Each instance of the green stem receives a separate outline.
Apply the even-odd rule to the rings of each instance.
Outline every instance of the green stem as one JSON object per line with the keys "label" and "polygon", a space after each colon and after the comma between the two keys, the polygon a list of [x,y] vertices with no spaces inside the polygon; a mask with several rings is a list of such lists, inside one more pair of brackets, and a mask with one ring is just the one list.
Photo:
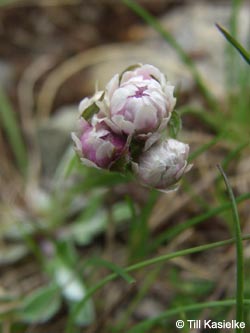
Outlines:
{"label": "green stem", "polygon": [[7,96],[0,87],[0,119],[5,130],[17,162],[19,168],[24,176],[26,175],[27,167],[27,153],[24,141],[21,132],[20,126],[19,126],[16,114],[13,109]]}
{"label": "green stem", "polygon": [[[228,300],[207,302],[195,304],[179,307],[165,311],[158,316],[152,319],[146,320],[127,331],[129,333],[139,333],[146,332],[146,330],[150,329],[153,325],[162,320],[175,315],[178,314],[187,312],[200,310],[209,308],[226,307],[232,306],[236,304],[236,301],[232,299]],[[249,305],[250,305],[250,300],[244,300],[244,304]]]}
{"label": "green stem", "polygon": [[[189,219],[187,221],[172,227],[165,232],[162,232],[155,240],[150,248],[152,252],[153,251],[155,250],[164,242],[169,241],[178,235],[182,232],[210,218],[228,210],[232,207],[230,203],[225,203],[217,207],[211,209],[204,213]],[[250,193],[246,193],[236,198],[236,203],[240,203],[246,200],[250,199]]]}
{"label": "green stem", "polygon": [[[241,234],[241,229],[237,206],[233,191],[230,185],[227,177],[224,171],[220,165],[218,165],[219,170],[222,175],[227,188],[227,189],[231,203],[232,210],[235,228],[236,255],[237,261],[237,271],[236,294],[236,320],[242,323],[244,315],[243,310],[244,312],[244,306],[243,302],[244,298],[244,267],[243,246]],[[240,328],[236,328],[235,333],[240,333],[244,330]]]}
{"label": "green stem", "polygon": [[228,41],[236,48],[245,61],[250,65],[250,53],[234,38],[225,28],[218,24],[216,24],[217,27]]}
{"label": "green stem", "polygon": [[[137,263],[128,267],[123,270],[126,272],[130,272],[153,265],[159,263],[168,261],[174,258],[196,253],[228,245],[235,243],[235,239],[233,238],[227,240],[215,242],[208,244],[195,247],[166,254]],[[109,282],[117,278],[118,274],[114,273],[107,276],[92,287],[88,291],[84,298],[82,300],[76,307],[69,318],[67,323],[66,332],[73,332],[72,328],[73,326],[74,319],[87,301],[94,293],[100,289]],[[247,240],[250,239],[250,234],[249,234],[242,237],[243,240]]]}
{"label": "green stem", "polygon": [[109,261],[105,260],[101,258],[95,257],[97,258],[92,258],[89,262],[89,264],[96,265],[99,267],[102,266],[107,268],[112,271],[119,276],[124,279],[127,283],[131,284],[135,282],[135,279],[130,276],[124,269],[117,265]]}

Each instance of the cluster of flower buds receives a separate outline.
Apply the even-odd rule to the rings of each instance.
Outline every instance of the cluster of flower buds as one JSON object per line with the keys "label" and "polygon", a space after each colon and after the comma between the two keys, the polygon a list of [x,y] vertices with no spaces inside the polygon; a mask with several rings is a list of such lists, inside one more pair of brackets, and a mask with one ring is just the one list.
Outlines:
{"label": "cluster of flower buds", "polygon": [[114,170],[125,170],[130,169],[144,185],[162,190],[170,190],[190,168],[187,162],[189,146],[172,138],[166,137],[176,100],[173,95],[174,88],[157,68],[151,65],[136,64],[130,67],[120,74],[116,74],[109,82],[104,91],[97,91],[92,98],[84,98],[79,107],[80,111],[79,128],[78,132],[72,134],[76,149],[84,164],[93,167]]}

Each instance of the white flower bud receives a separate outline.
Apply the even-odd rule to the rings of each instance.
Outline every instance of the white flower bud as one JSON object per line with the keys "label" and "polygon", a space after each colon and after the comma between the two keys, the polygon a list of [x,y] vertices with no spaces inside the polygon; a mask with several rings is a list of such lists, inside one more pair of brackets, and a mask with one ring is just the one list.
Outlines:
{"label": "white flower bud", "polygon": [[107,123],[114,131],[128,135],[136,135],[142,138],[164,128],[169,120],[176,101],[173,95],[174,87],[167,82],[163,74],[155,67],[151,65],[144,65],[138,64],[134,69],[125,71],[119,78],[118,74],[113,77],[106,87],[104,101],[108,115]]}
{"label": "white flower bud", "polygon": [[184,173],[190,170],[191,166],[192,165],[188,165],[187,161],[189,150],[189,145],[181,142],[174,139],[168,139],[168,140],[155,144],[151,147],[139,157],[138,163],[133,163],[132,165],[134,172],[142,183],[150,187],[166,191],[172,190],[177,188],[177,186],[173,187],[180,179]]}

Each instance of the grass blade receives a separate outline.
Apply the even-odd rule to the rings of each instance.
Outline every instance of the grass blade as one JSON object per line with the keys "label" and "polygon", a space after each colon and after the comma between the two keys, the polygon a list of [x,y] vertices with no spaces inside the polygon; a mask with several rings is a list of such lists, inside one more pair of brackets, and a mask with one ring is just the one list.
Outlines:
{"label": "grass blade", "polygon": [[[237,262],[237,274],[236,297],[236,318],[237,322],[243,322],[243,318],[244,304],[243,302],[244,298],[244,264],[243,251],[243,247],[240,222],[235,197],[226,175],[222,167],[218,164],[218,168],[224,180],[228,193],[231,203],[232,210],[235,227],[236,254]],[[237,327],[235,333],[242,333],[243,329]]]}
{"label": "grass blade", "polygon": [[[189,219],[187,221],[172,227],[165,232],[162,232],[154,241],[151,247],[150,246],[151,251],[153,251],[157,249],[163,243],[171,240],[187,229],[191,228],[200,223],[224,212],[230,209],[231,208],[231,204],[229,203],[225,203],[217,207],[211,209],[204,213]],[[239,203],[250,199],[250,193],[246,193],[236,198],[236,202]]]}
{"label": "grass blade", "polygon": [[[232,244],[234,244],[235,240],[234,238],[221,241],[215,242],[182,250],[170,253],[165,254],[160,256],[143,261],[137,263],[127,267],[128,268],[124,268],[124,271],[129,272],[135,271],[149,266],[168,261],[175,258],[179,257],[212,249]],[[115,273],[114,273],[107,276],[103,279],[98,282],[97,284],[90,288],[85,296],[74,310],[74,311],[69,318],[67,324],[66,328],[66,332],[69,333],[73,332],[73,320],[78,314],[81,308],[88,300],[92,295],[108,283],[119,276]],[[244,241],[250,239],[250,234],[241,237]]]}
{"label": "grass blade", "polygon": [[[161,321],[162,320],[175,315],[187,312],[194,311],[211,308],[229,307],[235,305],[236,301],[233,299],[227,299],[229,300],[215,301],[192,304],[193,305],[188,305],[172,309],[169,310],[164,312],[160,315],[152,319],[150,319],[143,321],[143,322],[136,325],[127,331],[129,333],[143,333],[147,331],[155,324]],[[250,304],[250,300],[246,299],[247,300],[243,300],[245,304],[249,306]]]}
{"label": "grass blade", "polygon": [[102,266],[107,268],[115,273],[123,279],[128,283],[131,284],[131,283],[135,283],[135,279],[127,273],[124,269],[113,263],[109,261],[105,260],[101,258],[92,258],[89,262],[89,264],[94,264],[98,266],[98,267]]}
{"label": "grass blade", "polygon": [[159,192],[155,190],[151,190],[148,199],[146,203],[142,209],[139,214],[132,223],[130,235],[129,261],[130,263],[140,260],[138,259],[143,259],[147,256],[149,248],[148,244],[149,240],[149,232],[148,223],[150,215],[157,199],[159,195]]}
{"label": "grass blade", "polygon": [[246,62],[250,65],[250,53],[234,38],[225,28],[220,25],[216,23],[216,26],[228,41],[241,55]]}
{"label": "grass blade", "polygon": [[14,154],[17,162],[18,166],[24,175],[26,170],[27,164],[27,154],[25,146],[17,120],[14,112],[11,106],[7,97],[0,87],[0,118],[9,140]]}

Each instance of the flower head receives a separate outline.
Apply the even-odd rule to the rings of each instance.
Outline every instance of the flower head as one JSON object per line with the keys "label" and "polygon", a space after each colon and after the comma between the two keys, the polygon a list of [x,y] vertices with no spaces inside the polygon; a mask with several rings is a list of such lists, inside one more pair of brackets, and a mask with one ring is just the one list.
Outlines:
{"label": "flower head", "polygon": [[116,74],[109,82],[103,91],[98,91],[90,98],[83,99],[79,106],[80,112],[79,131],[72,134],[76,150],[80,156],[82,162],[86,165],[98,168],[117,170],[128,170],[128,166],[144,185],[166,191],[173,187],[190,168],[187,162],[189,150],[189,145],[170,138],[162,142],[162,134],[166,127],[179,129],[180,120],[173,111],[176,100],[173,95],[174,87],[168,82],[163,74],[155,66],[138,64],[127,69],[120,75]]}
{"label": "flower head", "polygon": [[149,65],[143,65],[139,64],[133,69],[125,71],[121,76],[115,75],[108,84],[106,88],[106,92],[104,100],[108,111],[108,124],[114,131],[128,135],[135,135],[140,138],[147,137],[156,131],[163,129],[167,124],[175,104],[175,99],[173,95],[174,87],[167,82],[164,76],[156,67]]}
{"label": "flower head", "polygon": [[176,184],[180,179],[184,173],[191,169],[191,165],[187,164],[187,159],[189,151],[189,145],[183,143],[174,139],[169,139],[162,142],[157,143],[150,148],[139,157],[138,163],[133,162],[133,167],[134,171],[138,177],[141,182],[151,187],[163,190],[173,189],[172,186]]}
{"label": "flower head", "polygon": [[124,152],[126,148],[126,138],[123,137],[111,132],[104,122],[96,123],[94,126],[89,123],[83,119],[80,119],[80,130],[78,135],[73,132],[72,137],[75,143],[76,149],[81,158],[81,161],[86,165],[95,167],[100,168],[109,169],[114,163]]}

